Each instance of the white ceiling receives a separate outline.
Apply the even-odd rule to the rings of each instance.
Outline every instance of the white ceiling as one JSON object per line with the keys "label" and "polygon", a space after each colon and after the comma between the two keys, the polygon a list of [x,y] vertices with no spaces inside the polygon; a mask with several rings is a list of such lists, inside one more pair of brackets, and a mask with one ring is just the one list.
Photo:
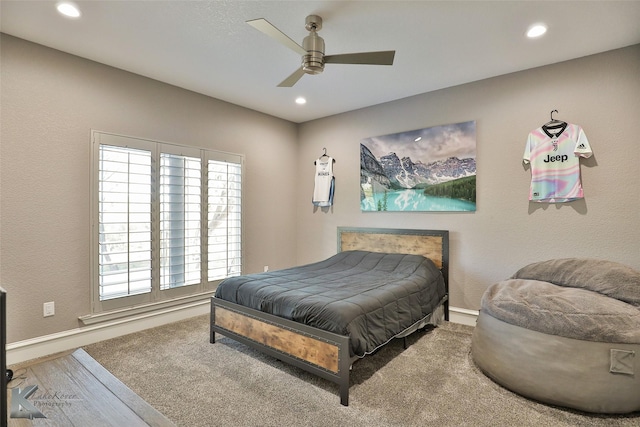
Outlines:
{"label": "white ceiling", "polygon": [[[447,87],[640,43],[640,0],[624,1],[222,1],[75,1],[83,15],[78,19],[67,19],[56,12],[56,1],[2,1],[0,28],[2,32],[298,123]],[[315,76],[305,75],[293,88],[278,88],[278,84],[300,66],[300,56],[246,24],[247,19],[265,18],[301,45],[307,33],[304,27],[305,16],[319,14],[324,20],[320,35],[326,42],[326,54],[387,50],[396,50],[394,66],[327,64],[324,73]],[[527,39],[524,34],[529,26],[537,22],[545,22],[550,29],[542,39]],[[309,101],[302,107],[293,102],[297,96],[305,96]]]}

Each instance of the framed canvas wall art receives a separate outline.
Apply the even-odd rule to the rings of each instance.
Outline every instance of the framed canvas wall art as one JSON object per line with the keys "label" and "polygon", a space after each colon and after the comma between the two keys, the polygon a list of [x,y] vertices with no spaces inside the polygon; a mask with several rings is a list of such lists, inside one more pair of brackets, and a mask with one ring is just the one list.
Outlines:
{"label": "framed canvas wall art", "polygon": [[360,142],[360,203],[362,211],[439,212],[474,212],[476,208],[476,143],[475,120],[459,123],[437,126],[387,135],[367,138]]}

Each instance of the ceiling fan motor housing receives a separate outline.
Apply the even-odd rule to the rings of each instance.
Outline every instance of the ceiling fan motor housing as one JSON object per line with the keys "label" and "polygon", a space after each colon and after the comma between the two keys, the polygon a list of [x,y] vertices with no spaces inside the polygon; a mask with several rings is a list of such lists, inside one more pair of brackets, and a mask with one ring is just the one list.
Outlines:
{"label": "ceiling fan motor housing", "polygon": [[306,74],[320,74],[324,69],[324,57],[325,45],[324,41],[316,32],[322,28],[322,18],[316,15],[310,15],[306,17],[305,28],[311,33],[304,38],[302,46],[308,53],[302,57],[302,67]]}
{"label": "ceiling fan motor housing", "polygon": [[307,51],[307,55],[304,55],[302,59],[302,66],[304,71],[309,74],[318,74],[322,72],[324,68],[324,50],[325,46],[324,41],[314,30],[310,35],[304,38],[303,43],[303,48]]}

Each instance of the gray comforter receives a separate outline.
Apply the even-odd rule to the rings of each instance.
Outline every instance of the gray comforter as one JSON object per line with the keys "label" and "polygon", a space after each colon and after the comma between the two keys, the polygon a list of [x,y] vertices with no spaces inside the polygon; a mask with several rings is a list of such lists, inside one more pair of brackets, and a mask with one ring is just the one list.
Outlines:
{"label": "gray comforter", "polygon": [[321,329],[350,337],[350,355],[362,356],[373,351],[378,347],[433,312],[445,297],[445,286],[442,274],[432,261],[417,255],[389,254],[360,251],[345,251],[320,262],[283,270],[228,278],[218,286],[215,297]]}

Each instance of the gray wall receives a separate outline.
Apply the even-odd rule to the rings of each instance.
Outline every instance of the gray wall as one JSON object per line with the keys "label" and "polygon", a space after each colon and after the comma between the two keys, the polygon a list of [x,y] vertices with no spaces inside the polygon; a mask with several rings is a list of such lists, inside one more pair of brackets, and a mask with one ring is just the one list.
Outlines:
{"label": "gray wall", "polygon": [[[450,88],[298,125],[2,34],[1,38],[0,209],[0,283],[10,292],[8,342],[14,342],[79,327],[77,318],[90,312],[89,232],[90,129],[245,154],[245,272],[257,272],[266,264],[273,269],[314,261],[335,253],[336,226],[446,229],[451,231],[451,285],[453,306],[477,310],[481,295],[489,284],[507,277],[524,264],[548,258],[581,256],[612,259],[640,269],[640,184],[636,174],[640,156],[640,45],[563,63]],[[361,138],[475,119],[477,124],[478,210],[474,213],[361,213],[359,207],[359,142]],[[586,200],[558,206],[529,204],[527,198],[530,173],[520,163],[528,131],[546,122],[552,109],[559,109],[559,118],[582,125],[594,149],[594,157],[581,164]],[[325,147],[336,160],[337,189],[334,207],[325,211],[312,208],[313,162]],[[42,303],[56,301],[56,316],[42,318]]]}
{"label": "gray wall", "polygon": [[[90,314],[90,129],[244,154],[246,171],[244,184],[245,272],[262,271],[263,265],[278,268],[291,266],[295,259],[295,187],[280,183],[296,183],[297,170],[282,165],[295,165],[297,158],[297,128],[295,124],[70,55],[3,34],[1,39],[0,218],[0,282],[8,292],[8,343],[77,328],[79,316]],[[42,304],[47,301],[56,301],[56,316],[42,318]]]}
{"label": "gray wall", "polygon": [[[632,47],[450,88],[302,124],[300,128],[299,175],[303,177],[297,198],[298,210],[297,255],[300,263],[322,258],[335,251],[335,231],[338,226],[445,229],[451,231],[450,278],[452,306],[478,310],[482,293],[490,284],[506,278],[528,263],[559,257],[588,257],[614,260],[640,269],[640,118],[640,44]],[[471,213],[361,213],[359,205],[359,140],[368,137],[475,119],[477,128],[477,212]],[[521,161],[528,132],[549,120],[549,112],[554,109],[560,110],[556,117],[582,126],[594,150],[594,156],[582,162],[582,177],[586,199],[558,205],[530,204],[528,198],[530,174]],[[313,189],[313,160],[321,154],[323,146],[335,159],[336,190],[334,206],[327,212],[313,209],[310,200]]]}

